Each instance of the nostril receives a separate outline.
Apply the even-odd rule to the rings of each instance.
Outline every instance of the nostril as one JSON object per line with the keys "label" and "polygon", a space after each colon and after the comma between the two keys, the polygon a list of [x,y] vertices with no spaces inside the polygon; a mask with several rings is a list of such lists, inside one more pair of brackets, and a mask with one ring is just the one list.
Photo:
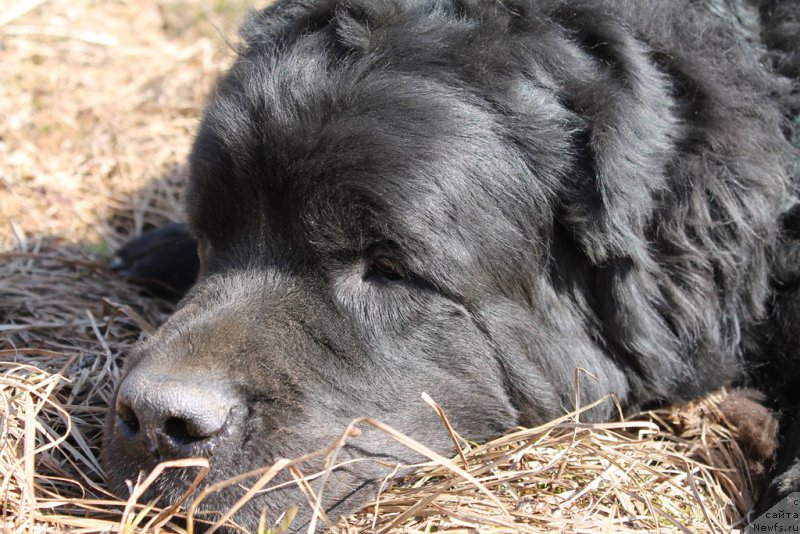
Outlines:
{"label": "nostril", "polygon": [[207,432],[188,421],[184,419],[176,417],[169,417],[164,424],[164,430],[166,435],[177,445],[187,445],[195,442],[204,440],[212,436],[214,432]]}
{"label": "nostril", "polygon": [[122,429],[127,435],[132,436],[138,433],[140,429],[140,423],[135,413],[131,407],[123,403],[119,403],[117,406],[117,415]]}

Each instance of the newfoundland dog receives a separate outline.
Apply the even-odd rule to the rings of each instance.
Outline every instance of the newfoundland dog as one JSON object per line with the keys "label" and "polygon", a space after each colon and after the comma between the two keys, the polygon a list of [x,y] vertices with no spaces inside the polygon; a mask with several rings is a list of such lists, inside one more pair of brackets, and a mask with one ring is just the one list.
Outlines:
{"label": "newfoundland dog", "polygon": [[[471,439],[484,440],[516,425],[538,424],[574,408],[576,369],[592,374],[580,381],[580,398],[587,402],[613,393],[626,410],[697,397],[729,383],[758,384],[788,407],[800,375],[800,246],[796,134],[800,37],[800,4],[794,1],[696,0],[287,0],[247,17],[237,62],[219,82],[208,103],[192,151],[187,203],[188,227],[200,259],[199,277],[170,319],[130,355],[106,425],[104,456],[112,487],[125,494],[125,483],[164,460],[207,455],[212,468],[205,484],[325,447],[358,416],[372,416],[448,455],[454,447],[438,416],[419,397],[427,391],[442,405],[455,429]],[[143,236],[121,252],[120,270],[132,278],[157,278],[188,288],[195,273],[181,226]],[[387,468],[375,461],[354,463],[331,474],[323,504],[333,515],[351,511],[372,497]],[[367,430],[343,450],[339,459],[368,458],[390,464],[420,459],[380,432]],[[289,488],[255,497],[235,518],[254,529],[264,509],[272,519],[306,497]],[[787,445],[772,491],[779,496],[800,486],[800,467],[790,468],[800,446]],[[162,477],[152,493],[170,501],[186,490],[188,474]],[[237,486],[205,499],[206,512],[227,510],[245,491]],[[610,401],[585,416],[599,421],[616,416]],[[310,519],[306,504],[294,526]]]}

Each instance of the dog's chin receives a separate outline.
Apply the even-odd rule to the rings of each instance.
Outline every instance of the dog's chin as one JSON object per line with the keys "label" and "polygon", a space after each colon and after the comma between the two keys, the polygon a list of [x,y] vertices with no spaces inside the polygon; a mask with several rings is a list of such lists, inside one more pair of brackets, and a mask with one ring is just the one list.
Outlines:
{"label": "dog's chin", "polygon": [[[255,532],[262,526],[269,528],[279,525],[292,533],[307,529],[312,519],[314,506],[298,485],[289,471],[285,469],[280,471],[261,488],[259,484],[273,463],[251,465],[245,461],[236,461],[227,455],[209,458],[209,470],[204,474],[202,466],[180,467],[167,466],[169,461],[159,464],[154,461],[143,465],[118,446],[105,446],[103,458],[108,478],[108,488],[121,499],[126,500],[146,482],[148,486],[137,499],[138,506],[152,505],[163,510],[179,504],[170,522],[184,528],[188,526],[185,517],[191,515],[193,528],[202,531],[209,529],[225,516],[223,532]],[[331,472],[325,485],[322,507],[331,519],[351,514],[373,499],[380,485],[377,481],[384,480],[391,470],[369,463],[358,463],[360,469],[342,467]],[[300,472],[307,475],[321,471],[323,467],[320,459],[300,466]],[[314,477],[309,483],[317,494],[320,490],[321,477]],[[161,472],[152,482],[147,479],[160,464]],[[242,473],[253,472],[252,476],[241,478]],[[253,495],[247,494],[254,486],[256,490]],[[186,463],[193,464],[192,459],[186,459]],[[349,456],[349,450],[341,455]]]}
{"label": "dog's chin", "polygon": [[[267,527],[280,523],[287,517],[292,517],[291,531],[295,531],[308,524],[311,516],[311,508],[302,494],[287,474],[269,485],[287,483],[280,489],[259,491],[253,496],[248,496],[247,492],[260,477],[254,476],[238,483],[228,484],[232,477],[211,469],[196,488],[187,495],[193,483],[203,471],[199,467],[166,468],[139,497],[136,502],[144,506],[150,505],[165,510],[180,502],[179,509],[169,521],[183,528],[188,526],[185,517],[191,515],[194,530],[206,531],[236,507],[236,512],[223,522],[222,532],[256,532],[262,519]],[[109,488],[122,499],[126,499],[145,481],[152,470],[129,471],[125,474],[119,470],[109,470]]]}

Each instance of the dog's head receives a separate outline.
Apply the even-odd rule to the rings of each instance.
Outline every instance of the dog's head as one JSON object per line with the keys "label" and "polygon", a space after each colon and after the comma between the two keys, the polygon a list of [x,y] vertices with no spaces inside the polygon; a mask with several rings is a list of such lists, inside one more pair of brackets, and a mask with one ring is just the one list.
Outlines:
{"label": "dog's head", "polygon": [[[105,456],[115,485],[164,459],[207,454],[213,481],[326,447],[359,415],[377,418],[443,452],[453,447],[443,425],[419,397],[425,391],[441,404],[456,430],[473,439],[486,438],[516,424],[540,422],[574,406],[576,369],[586,369],[594,378],[581,380],[581,396],[589,401],[612,392],[622,402],[688,395],[725,380],[737,371],[731,355],[716,357],[723,368],[703,376],[702,361],[686,362],[678,354],[691,344],[719,347],[727,338],[717,331],[704,341],[701,324],[721,317],[711,286],[719,275],[701,255],[693,274],[684,268],[699,255],[694,243],[669,250],[652,222],[676,174],[680,116],[674,88],[641,44],[604,14],[522,13],[490,1],[479,7],[358,2],[310,8],[305,3],[288,3],[253,15],[245,28],[246,46],[211,98],[192,152],[188,208],[190,226],[199,243],[203,273],[176,313],[130,357],[108,424]],[[363,490],[381,479],[375,461],[353,464],[336,472],[327,486],[324,502],[342,512],[363,501]],[[369,457],[390,463],[414,461],[419,457],[380,432],[368,431],[345,448],[340,459]],[[282,490],[254,499],[239,518],[253,527],[264,507],[273,516],[304,499],[298,490]],[[224,511],[244,492],[237,487],[208,498],[208,510]],[[165,478],[158,489],[174,497],[186,486],[177,478]],[[673,265],[657,265],[656,255],[674,254]]]}

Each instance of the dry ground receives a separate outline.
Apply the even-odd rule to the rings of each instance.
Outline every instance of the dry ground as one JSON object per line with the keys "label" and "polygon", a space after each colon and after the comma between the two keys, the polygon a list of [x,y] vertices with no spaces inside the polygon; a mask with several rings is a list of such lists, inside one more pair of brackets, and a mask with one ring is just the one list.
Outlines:
{"label": "dry ground", "polygon": [[[138,338],[169,314],[169,305],[147,297],[115,277],[105,266],[114,248],[147,225],[180,219],[180,186],[185,180],[185,159],[200,108],[218,73],[231,61],[235,24],[245,9],[244,0],[119,0],[0,0],[0,530],[12,532],[125,530],[160,527],[173,532],[192,527],[178,520],[182,510],[160,511],[109,496],[103,488],[104,470],[97,460],[102,419],[124,354]],[[396,529],[418,531],[471,529],[536,532],[546,528],[574,531],[661,530],[725,531],[738,524],[753,502],[746,459],[733,438],[741,431],[719,414],[718,406],[729,398],[722,393],[698,404],[612,425],[581,425],[573,415],[540,428],[515,432],[483,447],[463,443],[464,453],[453,461],[442,459],[381,497],[377,516],[369,510],[334,528],[353,531]],[[287,519],[265,518],[265,527],[278,532]],[[269,482],[262,471],[247,484]]]}

